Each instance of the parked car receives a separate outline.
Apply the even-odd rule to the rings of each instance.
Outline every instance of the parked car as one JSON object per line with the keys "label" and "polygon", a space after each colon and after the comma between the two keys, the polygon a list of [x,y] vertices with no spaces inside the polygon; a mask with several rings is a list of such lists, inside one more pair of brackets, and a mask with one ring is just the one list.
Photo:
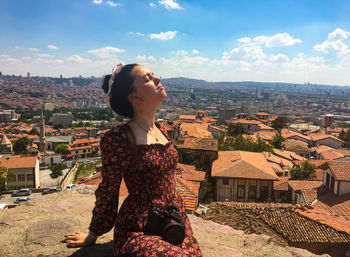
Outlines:
{"label": "parked car", "polygon": [[80,184],[84,181],[88,179],[88,177],[85,177],[81,179],[78,181],[78,184]]}
{"label": "parked car", "polygon": [[76,185],[74,184],[70,184],[66,186],[66,189],[70,189]]}
{"label": "parked car", "polygon": [[24,188],[17,190],[13,192],[12,196],[29,196],[31,194],[31,190],[28,188]]}
{"label": "parked car", "polygon": [[8,205],[6,204],[4,204],[0,203],[0,209],[8,209]]}
{"label": "parked car", "polygon": [[44,188],[42,192],[42,195],[48,194],[49,192],[49,188]]}
{"label": "parked car", "polygon": [[43,189],[42,195],[43,194],[49,194],[54,193],[60,191],[62,191],[56,188],[57,187],[53,187],[51,188],[47,188]]}
{"label": "parked car", "polygon": [[93,177],[96,173],[97,175],[97,171],[95,171],[92,173]]}
{"label": "parked car", "polygon": [[92,163],[94,161],[90,160],[84,160],[84,163]]}
{"label": "parked car", "polygon": [[14,202],[14,204],[20,204],[20,202],[28,201],[32,198],[26,197],[22,197],[24,198],[17,198]]}
{"label": "parked car", "polygon": [[57,192],[58,192],[62,191],[62,187],[58,186],[60,187],[56,187]]}

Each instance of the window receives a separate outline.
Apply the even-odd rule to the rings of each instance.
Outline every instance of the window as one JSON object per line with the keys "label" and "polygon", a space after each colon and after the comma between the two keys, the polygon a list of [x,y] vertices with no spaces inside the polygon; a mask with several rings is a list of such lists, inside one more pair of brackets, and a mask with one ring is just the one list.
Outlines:
{"label": "window", "polygon": [[243,198],[244,200],[245,196],[245,185],[238,185],[237,190],[237,197],[239,198]]}
{"label": "window", "polygon": [[78,150],[76,150],[76,154],[78,154]]}
{"label": "window", "polygon": [[27,181],[33,181],[33,174],[27,174]]}
{"label": "window", "polygon": [[225,185],[229,185],[229,179],[227,178],[223,178],[222,184]]}
{"label": "window", "polygon": [[25,175],[24,174],[20,174],[19,176],[18,174],[18,182],[26,181],[25,180]]}
{"label": "window", "polygon": [[84,154],[86,151],[87,150],[83,150]]}
{"label": "window", "polygon": [[260,189],[260,200],[266,200],[268,196],[268,187],[266,186],[261,186]]}
{"label": "window", "polygon": [[251,199],[256,199],[256,193],[257,189],[256,185],[250,185],[249,187],[249,191],[248,198]]}
{"label": "window", "polygon": [[52,164],[54,161],[53,157],[52,156],[50,161],[51,161]]}

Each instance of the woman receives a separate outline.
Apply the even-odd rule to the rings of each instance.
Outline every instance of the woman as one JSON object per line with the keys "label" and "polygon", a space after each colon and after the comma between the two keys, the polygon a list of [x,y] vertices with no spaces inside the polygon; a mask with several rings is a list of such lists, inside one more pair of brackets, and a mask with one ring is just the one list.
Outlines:
{"label": "woman", "polygon": [[[112,76],[106,76],[103,87],[104,91],[107,92],[107,101],[115,112],[131,119],[129,122],[123,125],[115,127],[107,132],[101,140],[102,164],[102,181],[95,193],[96,201],[89,229],[89,234],[77,233],[66,235],[62,242],[66,242],[68,246],[88,246],[94,244],[98,236],[108,232],[114,225],[114,238],[113,251],[115,256],[202,256],[197,241],[194,237],[188,217],[186,216],[184,202],[176,188],[175,171],[178,160],[178,154],[168,136],[164,127],[159,123],[154,121],[157,108],[166,97],[166,92],[158,77],[144,67],[136,64],[130,64],[123,67],[119,65],[113,69]],[[151,201],[153,205],[164,209],[167,206],[175,206],[179,211],[180,216],[185,225],[185,239],[180,245],[174,245],[167,242],[161,237],[143,231],[150,211],[150,205],[145,187],[146,182],[152,195]],[[128,125],[135,136],[137,148],[140,154],[146,181],[144,183],[142,175],[136,168],[136,157],[130,146],[127,136]],[[122,178],[124,178],[129,194],[118,211],[119,188]]]}

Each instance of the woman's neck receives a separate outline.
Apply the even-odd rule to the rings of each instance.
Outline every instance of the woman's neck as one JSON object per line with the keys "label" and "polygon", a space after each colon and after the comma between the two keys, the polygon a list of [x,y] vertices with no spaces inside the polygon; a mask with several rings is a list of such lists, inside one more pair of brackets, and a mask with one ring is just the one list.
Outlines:
{"label": "woman's neck", "polygon": [[143,112],[141,113],[135,113],[131,120],[132,121],[136,122],[137,124],[142,126],[142,127],[146,129],[150,129],[154,128],[155,124],[155,112]]}

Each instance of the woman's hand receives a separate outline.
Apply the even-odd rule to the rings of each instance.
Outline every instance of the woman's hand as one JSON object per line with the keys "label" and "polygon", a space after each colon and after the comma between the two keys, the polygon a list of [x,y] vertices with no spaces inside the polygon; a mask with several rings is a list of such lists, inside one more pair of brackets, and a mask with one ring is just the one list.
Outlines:
{"label": "woman's hand", "polygon": [[65,238],[61,240],[62,243],[66,243],[67,247],[73,247],[90,246],[95,244],[97,237],[95,234],[90,231],[89,234],[82,233],[78,232],[76,232],[72,234],[68,234],[64,235]]}

